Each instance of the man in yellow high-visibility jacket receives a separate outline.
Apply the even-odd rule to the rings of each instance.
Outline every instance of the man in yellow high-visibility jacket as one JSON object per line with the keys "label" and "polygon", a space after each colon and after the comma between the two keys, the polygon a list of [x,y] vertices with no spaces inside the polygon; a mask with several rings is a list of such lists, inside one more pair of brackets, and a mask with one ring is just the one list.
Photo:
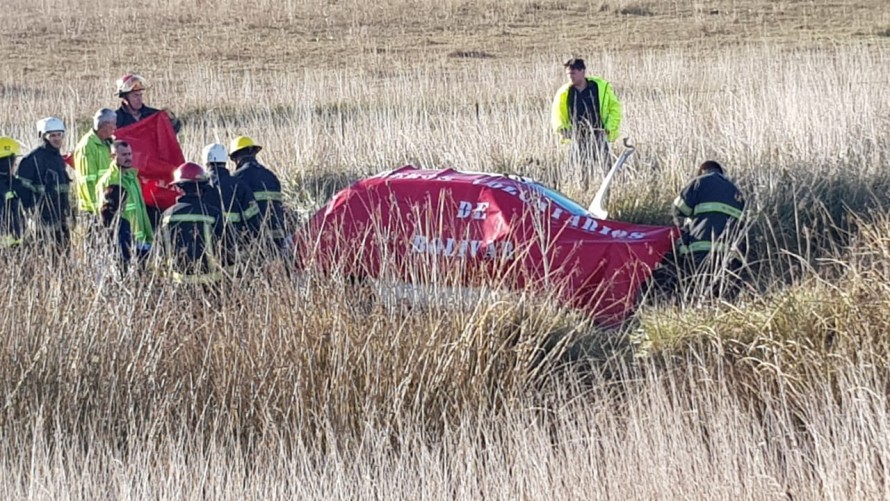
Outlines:
{"label": "man in yellow high-visibility jacket", "polygon": [[569,81],[558,90],[553,100],[551,111],[551,126],[560,136],[563,142],[572,142],[572,157],[573,163],[582,165],[582,180],[585,187],[589,182],[589,172],[591,164],[600,165],[607,173],[610,142],[618,138],[622,119],[622,106],[615,94],[612,85],[600,77],[587,76],[585,62],[579,58],[571,58],[563,64]]}
{"label": "man in yellow high-visibility jacket", "polygon": [[112,137],[116,129],[117,114],[111,109],[103,108],[96,113],[93,119],[93,128],[79,140],[74,152],[74,166],[78,175],[76,180],[77,190],[78,208],[82,212],[97,214],[99,209],[96,199],[96,184],[109,168],[111,164],[111,153]]}

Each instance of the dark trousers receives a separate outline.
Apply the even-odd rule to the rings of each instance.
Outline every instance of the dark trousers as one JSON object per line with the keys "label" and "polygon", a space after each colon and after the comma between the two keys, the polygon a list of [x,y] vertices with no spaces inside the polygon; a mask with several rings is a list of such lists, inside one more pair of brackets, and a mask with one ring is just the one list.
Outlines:
{"label": "dark trousers", "polygon": [[573,139],[569,156],[569,172],[579,172],[581,187],[585,190],[589,189],[592,181],[597,175],[604,177],[608,172],[611,166],[610,147],[603,133],[589,133],[585,134],[577,134]]}

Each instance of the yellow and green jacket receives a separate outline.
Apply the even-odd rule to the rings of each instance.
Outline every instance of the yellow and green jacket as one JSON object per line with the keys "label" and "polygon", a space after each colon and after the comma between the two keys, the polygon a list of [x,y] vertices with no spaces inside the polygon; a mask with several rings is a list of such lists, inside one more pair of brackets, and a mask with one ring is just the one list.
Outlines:
{"label": "yellow and green jacket", "polygon": [[[606,132],[607,140],[611,142],[618,138],[622,119],[622,107],[614,92],[612,85],[599,77],[587,77],[588,84],[595,86],[598,92],[598,110],[600,121]],[[570,95],[576,92],[571,83],[567,83],[558,90],[553,100],[551,111],[551,126],[555,132],[562,134],[566,131],[572,131],[575,121],[569,105]]]}
{"label": "yellow and green jacket", "polygon": [[120,169],[113,161],[106,173],[98,180],[96,188],[96,198],[100,205],[99,211],[104,225],[109,226],[115,215],[120,212],[122,218],[128,222],[131,234],[138,248],[150,247],[153,240],[153,232],[150,220],[142,194],[141,187],[136,169]]}
{"label": "yellow and green jacket", "polygon": [[77,173],[77,191],[78,207],[81,211],[90,212],[97,214],[99,209],[96,197],[96,186],[99,179],[108,171],[108,167],[111,163],[110,140],[101,140],[93,129],[83,136],[76,146],[74,153],[74,166]]}

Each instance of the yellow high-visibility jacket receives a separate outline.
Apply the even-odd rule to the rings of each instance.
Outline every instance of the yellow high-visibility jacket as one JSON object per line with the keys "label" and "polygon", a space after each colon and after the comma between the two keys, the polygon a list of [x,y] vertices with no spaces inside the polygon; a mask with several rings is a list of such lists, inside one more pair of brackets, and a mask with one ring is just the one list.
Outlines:
{"label": "yellow high-visibility jacket", "polygon": [[92,130],[83,136],[76,146],[74,153],[74,166],[78,175],[76,179],[78,206],[81,211],[97,213],[99,208],[96,199],[96,186],[98,181],[107,171],[111,163],[110,141],[104,141],[99,138],[96,131]]}
{"label": "yellow high-visibility jacket", "polygon": [[[622,107],[613,90],[612,85],[599,77],[587,77],[588,82],[597,86],[599,103],[600,118],[607,134],[607,140],[611,142],[618,138],[622,119]],[[571,83],[567,83],[558,90],[553,101],[551,111],[551,125],[555,132],[559,133],[563,131],[572,129],[573,123],[568,104]]]}

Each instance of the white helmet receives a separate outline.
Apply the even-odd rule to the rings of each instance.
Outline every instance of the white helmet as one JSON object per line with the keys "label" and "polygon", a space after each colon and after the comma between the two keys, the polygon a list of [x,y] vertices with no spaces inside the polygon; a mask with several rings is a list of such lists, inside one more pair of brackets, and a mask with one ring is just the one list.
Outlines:
{"label": "white helmet", "polygon": [[203,161],[206,166],[213,163],[226,163],[228,159],[228,154],[225,147],[222,144],[214,143],[204,147],[203,152]]}
{"label": "white helmet", "polygon": [[130,92],[138,91],[142,91],[148,88],[147,82],[140,75],[129,73],[124,75],[116,81],[117,95],[121,97]]}
{"label": "white helmet", "polygon": [[65,126],[61,119],[54,117],[47,117],[38,121],[37,124],[38,137],[43,137],[45,134],[53,132],[65,132]]}

